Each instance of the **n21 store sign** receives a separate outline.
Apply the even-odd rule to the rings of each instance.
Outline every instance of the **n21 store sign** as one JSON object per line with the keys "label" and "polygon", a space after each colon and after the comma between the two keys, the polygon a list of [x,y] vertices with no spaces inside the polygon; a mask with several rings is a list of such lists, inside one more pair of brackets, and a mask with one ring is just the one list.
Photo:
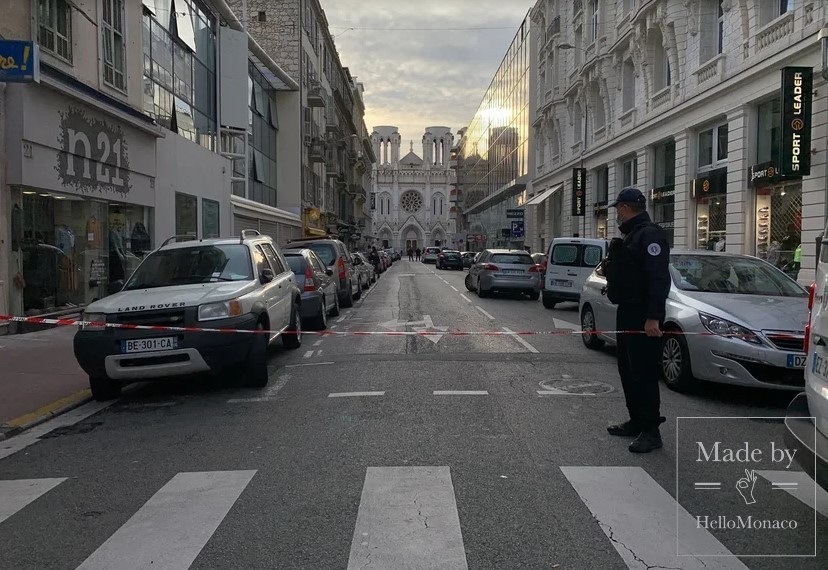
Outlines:
{"label": "n21 store sign", "polygon": [[813,89],[813,69],[808,67],[785,67],[782,71],[782,134],[780,164],[780,175],[785,176],[805,176],[810,174]]}

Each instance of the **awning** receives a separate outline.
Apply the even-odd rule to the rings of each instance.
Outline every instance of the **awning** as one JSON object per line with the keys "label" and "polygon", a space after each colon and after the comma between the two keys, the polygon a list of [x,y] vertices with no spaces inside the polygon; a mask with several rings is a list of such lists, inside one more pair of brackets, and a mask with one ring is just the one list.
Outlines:
{"label": "awning", "polygon": [[535,206],[539,205],[557,191],[563,188],[563,184],[559,184],[550,189],[546,190],[532,198],[532,199],[525,203],[524,206]]}

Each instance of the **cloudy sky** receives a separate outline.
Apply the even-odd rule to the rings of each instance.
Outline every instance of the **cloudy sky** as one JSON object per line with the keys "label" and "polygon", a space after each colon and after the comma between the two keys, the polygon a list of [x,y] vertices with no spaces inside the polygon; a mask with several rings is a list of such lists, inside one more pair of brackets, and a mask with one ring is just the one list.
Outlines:
{"label": "cloudy sky", "polygon": [[[527,11],[534,2],[525,0],[321,0],[343,64],[366,86],[366,123],[369,129],[381,125],[398,125],[403,141],[403,154],[407,153],[409,140],[414,139],[415,151],[421,154],[421,139],[425,126],[448,125],[455,133],[471,120],[492,78]],[[507,28],[494,30],[437,31],[404,31],[399,28]],[[351,28],[381,28],[381,30],[345,30]]]}

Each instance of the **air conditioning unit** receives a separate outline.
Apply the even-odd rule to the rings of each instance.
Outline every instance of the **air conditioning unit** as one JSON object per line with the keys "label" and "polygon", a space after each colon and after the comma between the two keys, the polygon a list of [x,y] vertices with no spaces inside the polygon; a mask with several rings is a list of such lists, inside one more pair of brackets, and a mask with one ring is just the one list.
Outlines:
{"label": "air conditioning unit", "polygon": [[307,134],[305,134],[303,140],[304,146],[309,147],[310,147],[312,143],[312,139],[311,135]]}

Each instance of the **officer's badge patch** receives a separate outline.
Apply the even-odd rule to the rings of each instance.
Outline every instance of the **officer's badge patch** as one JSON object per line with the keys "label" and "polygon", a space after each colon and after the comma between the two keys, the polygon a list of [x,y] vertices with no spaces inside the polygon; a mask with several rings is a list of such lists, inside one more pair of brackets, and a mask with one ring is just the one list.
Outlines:
{"label": "officer's badge patch", "polygon": [[652,256],[658,256],[661,252],[661,248],[659,244],[657,243],[651,243],[647,248],[648,253]]}

